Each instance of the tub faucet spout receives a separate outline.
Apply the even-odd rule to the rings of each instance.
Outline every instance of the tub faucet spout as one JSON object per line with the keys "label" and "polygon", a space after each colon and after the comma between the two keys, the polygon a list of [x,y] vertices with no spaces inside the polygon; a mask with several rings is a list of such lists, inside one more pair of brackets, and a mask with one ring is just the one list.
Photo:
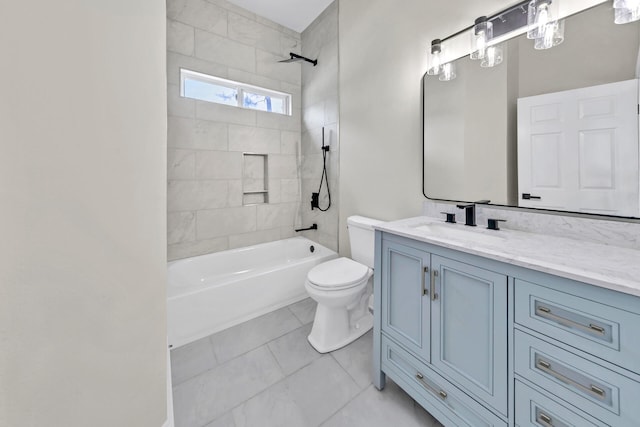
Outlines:
{"label": "tub faucet spout", "polygon": [[317,224],[313,223],[311,227],[299,229],[296,229],[295,232],[299,232],[311,230],[317,230],[318,228]]}

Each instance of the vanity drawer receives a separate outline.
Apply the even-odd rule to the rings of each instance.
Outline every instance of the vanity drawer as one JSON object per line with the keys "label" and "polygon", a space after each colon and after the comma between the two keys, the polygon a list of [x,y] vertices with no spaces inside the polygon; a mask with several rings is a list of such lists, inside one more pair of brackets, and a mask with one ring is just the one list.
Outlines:
{"label": "vanity drawer", "polygon": [[515,330],[515,372],[575,407],[612,426],[637,426],[640,419],[640,383],[550,344],[520,331]]}
{"label": "vanity drawer", "polygon": [[607,425],[599,422],[594,423],[577,414],[578,411],[574,408],[569,409],[521,382],[516,380],[515,385],[515,421],[517,426],[522,427],[537,427],[541,426],[550,427],[607,427]]}
{"label": "vanity drawer", "polygon": [[383,335],[381,340],[382,354],[381,362],[383,371],[402,385],[402,383],[409,385],[410,389],[404,389],[428,410],[435,409],[443,414],[457,426],[480,427],[488,427],[495,426],[506,427],[507,423],[502,420],[444,379],[435,373],[429,368],[390,339]]}
{"label": "vanity drawer", "polygon": [[637,332],[640,328],[640,315],[636,314],[588,299],[590,288],[585,285],[583,294],[585,298],[558,291],[526,281],[515,279],[515,321],[519,324],[608,361],[636,373],[640,373],[640,339],[637,339]]}

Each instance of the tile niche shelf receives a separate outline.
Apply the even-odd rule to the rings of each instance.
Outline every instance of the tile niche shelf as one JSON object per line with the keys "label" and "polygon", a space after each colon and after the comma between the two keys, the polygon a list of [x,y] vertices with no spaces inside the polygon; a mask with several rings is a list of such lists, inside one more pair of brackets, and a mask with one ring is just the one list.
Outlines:
{"label": "tile niche shelf", "polygon": [[248,205],[265,204],[269,203],[268,178],[268,154],[252,153],[247,152],[243,154],[243,205]]}

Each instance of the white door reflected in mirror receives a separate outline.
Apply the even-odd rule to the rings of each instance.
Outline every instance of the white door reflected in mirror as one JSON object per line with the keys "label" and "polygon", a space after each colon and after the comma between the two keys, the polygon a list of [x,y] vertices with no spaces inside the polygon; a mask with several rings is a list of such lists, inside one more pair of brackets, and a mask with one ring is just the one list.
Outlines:
{"label": "white door reflected in mirror", "polygon": [[638,137],[638,79],[518,99],[518,180],[519,206],[620,216],[640,217],[640,197]]}

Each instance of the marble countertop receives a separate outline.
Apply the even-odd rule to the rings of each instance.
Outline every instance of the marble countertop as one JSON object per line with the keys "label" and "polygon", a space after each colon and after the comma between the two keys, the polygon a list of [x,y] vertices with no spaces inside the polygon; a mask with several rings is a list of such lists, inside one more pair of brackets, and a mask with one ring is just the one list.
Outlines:
{"label": "marble countertop", "polygon": [[497,231],[487,229],[481,226],[475,227],[468,227],[463,224],[448,224],[442,220],[423,216],[389,222],[374,226],[379,230],[471,254],[567,278],[629,294],[640,296],[640,251],[632,249],[582,241],[569,238],[504,229]]}

